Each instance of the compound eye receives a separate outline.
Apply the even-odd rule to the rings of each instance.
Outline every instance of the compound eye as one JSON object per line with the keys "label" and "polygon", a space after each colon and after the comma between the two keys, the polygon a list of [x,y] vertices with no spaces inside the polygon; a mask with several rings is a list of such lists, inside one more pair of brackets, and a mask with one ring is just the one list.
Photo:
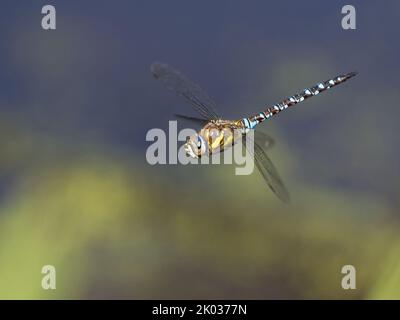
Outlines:
{"label": "compound eye", "polygon": [[202,140],[199,136],[198,138],[197,143],[197,148],[200,149],[201,149],[202,145]]}

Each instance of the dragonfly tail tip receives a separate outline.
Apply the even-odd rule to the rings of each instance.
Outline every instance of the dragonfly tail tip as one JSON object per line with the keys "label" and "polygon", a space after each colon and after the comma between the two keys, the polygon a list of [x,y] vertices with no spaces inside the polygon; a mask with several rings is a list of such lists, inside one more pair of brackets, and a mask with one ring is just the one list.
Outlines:
{"label": "dragonfly tail tip", "polygon": [[358,73],[358,71],[352,71],[354,72],[350,72],[347,76],[350,78],[356,76]]}

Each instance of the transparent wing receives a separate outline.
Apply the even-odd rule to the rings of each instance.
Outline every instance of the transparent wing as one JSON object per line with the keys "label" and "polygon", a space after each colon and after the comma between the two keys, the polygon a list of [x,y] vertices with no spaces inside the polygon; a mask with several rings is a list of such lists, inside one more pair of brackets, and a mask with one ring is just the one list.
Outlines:
{"label": "transparent wing", "polygon": [[[254,151],[248,146],[246,144],[246,136],[244,136],[242,141],[246,148],[253,157],[257,168],[260,172],[266,182],[271,189],[277,196],[281,200],[286,203],[290,202],[290,196],[277,171],[271,160],[268,157],[263,149],[258,143],[254,141]],[[247,136],[248,140],[251,138]]]}
{"label": "transparent wing", "polygon": [[267,134],[262,131],[258,130],[257,129],[254,133],[254,138],[255,142],[264,149],[268,149],[275,145],[275,140]]}
{"label": "transparent wing", "polygon": [[206,125],[209,120],[201,118],[194,117],[178,114],[174,114],[174,116],[178,119],[190,122],[195,125],[197,125],[203,127]]}
{"label": "transparent wing", "polygon": [[205,118],[209,120],[215,120],[220,118],[215,110],[215,103],[198,85],[194,83],[177,70],[166,64],[155,62],[151,66],[151,71],[155,78],[161,80],[166,87],[187,99],[198,112]]}

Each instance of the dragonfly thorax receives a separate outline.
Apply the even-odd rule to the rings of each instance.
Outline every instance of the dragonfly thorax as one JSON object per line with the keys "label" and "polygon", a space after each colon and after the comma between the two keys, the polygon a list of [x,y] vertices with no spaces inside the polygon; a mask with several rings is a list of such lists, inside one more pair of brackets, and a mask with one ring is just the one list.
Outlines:
{"label": "dragonfly thorax", "polygon": [[197,133],[188,139],[185,145],[185,150],[188,155],[194,158],[198,158],[206,154],[214,154],[222,151],[232,146],[237,142],[241,140],[243,133],[243,129],[239,127],[236,121],[222,120],[213,120],[208,123]]}

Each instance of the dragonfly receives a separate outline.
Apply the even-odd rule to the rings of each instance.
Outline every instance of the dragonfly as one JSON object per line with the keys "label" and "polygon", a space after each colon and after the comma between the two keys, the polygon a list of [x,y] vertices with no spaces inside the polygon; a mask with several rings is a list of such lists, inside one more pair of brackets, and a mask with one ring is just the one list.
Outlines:
{"label": "dragonfly", "polygon": [[[307,88],[275,104],[265,107],[263,111],[253,116],[232,120],[223,119],[216,110],[216,104],[203,89],[178,70],[167,64],[155,61],[150,68],[154,77],[163,83],[165,87],[186,99],[198,113],[201,117],[193,117],[181,115],[175,115],[180,118],[195,122],[201,125],[202,129],[187,139],[184,148],[187,155],[194,158],[199,158],[205,155],[211,155],[231,147],[241,141],[253,158],[257,168],[269,187],[278,198],[287,204],[290,200],[289,193],[273,163],[267,155],[264,149],[273,145],[275,140],[260,130],[255,131],[256,126],[280,112],[322,92],[342,83],[355,76],[358,72],[352,72],[340,75]],[[252,148],[249,147],[249,132],[253,132]]]}

